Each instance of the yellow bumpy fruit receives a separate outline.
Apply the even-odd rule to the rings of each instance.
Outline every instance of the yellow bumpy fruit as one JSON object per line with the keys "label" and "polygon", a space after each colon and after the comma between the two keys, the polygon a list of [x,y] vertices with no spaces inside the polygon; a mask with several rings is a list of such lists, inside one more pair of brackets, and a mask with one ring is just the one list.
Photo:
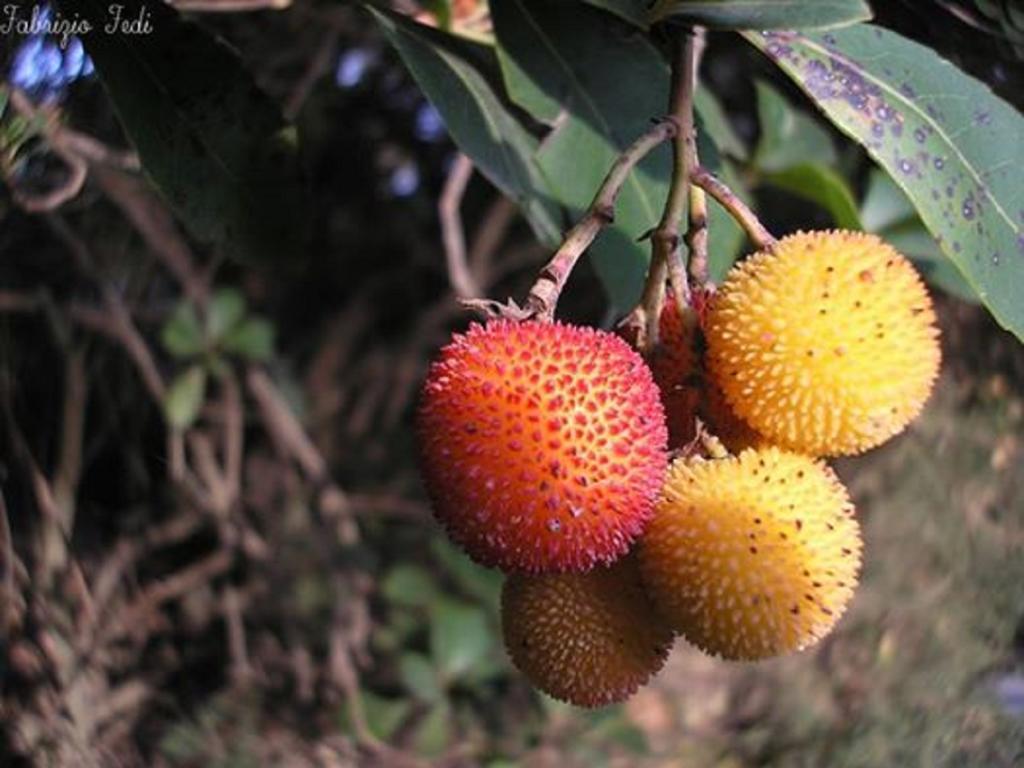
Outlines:
{"label": "yellow bumpy fruit", "polygon": [[506,648],[515,666],[538,688],[556,699],[584,707],[597,707],[625,700],[662,667],[674,635],[654,612],[642,588],[635,556],[626,556],[609,568],[597,567],[585,573],[531,575],[514,573],[505,583],[502,596],[502,625]]}
{"label": "yellow bumpy fruit", "polygon": [[773,250],[757,253],[733,268],[711,305],[706,328],[709,368],[729,404],[741,418],[772,443],[815,456],[856,454],[878,445],[899,432],[918,415],[930,393],[938,372],[941,358],[933,306],[926,289],[911,263],[878,237],[864,233],[835,231],[802,233],[783,238]]}
{"label": "yellow bumpy fruit", "polygon": [[847,492],[831,470],[820,461],[772,447],[746,450],[736,456],[715,460],[677,460],[671,470],[660,502],[639,547],[641,571],[649,597],[670,627],[703,651],[729,659],[750,660],[765,658],[805,648],[827,634],[844,611],[856,587],[862,546],[860,533]]}

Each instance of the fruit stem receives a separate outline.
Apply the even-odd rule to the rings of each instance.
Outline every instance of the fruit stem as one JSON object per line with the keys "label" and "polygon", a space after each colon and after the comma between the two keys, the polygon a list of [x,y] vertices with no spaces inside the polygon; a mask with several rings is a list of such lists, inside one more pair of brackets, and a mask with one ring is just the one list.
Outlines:
{"label": "fruit stem", "polygon": [[739,223],[756,247],[763,250],[773,248],[776,243],[774,236],[768,231],[749,207],[725,184],[704,167],[696,165],[690,173],[690,182],[711,196]]}
{"label": "fruit stem", "polygon": [[633,168],[651,151],[663,142],[677,135],[677,124],[671,119],[663,119],[656,122],[652,128],[625,150],[612,166],[584,216],[566,235],[563,242],[547,265],[542,269],[525,302],[524,316],[549,321],[553,319],[559,297],[569,276],[583,252],[590,246],[603,227],[613,222],[616,201],[620,191]]}
{"label": "fruit stem", "polygon": [[[706,196],[703,190],[691,183],[687,172],[688,194],[688,228],[685,238],[688,254],[688,263],[690,276],[695,286],[704,286],[708,280],[708,213]],[[697,90],[700,64],[706,44],[706,36],[704,28],[696,27],[695,31],[692,58],[692,90]],[[691,131],[685,136],[686,166],[687,171],[700,167],[695,121],[691,120]]]}
{"label": "fruit stem", "polygon": [[[698,286],[705,286],[708,281],[708,214],[706,193],[698,186],[692,184],[689,188],[689,207],[688,211],[689,227],[685,237],[685,241],[689,252],[689,272],[694,284]],[[695,168],[699,167],[699,162],[695,145],[690,167]]]}
{"label": "fruit stem", "polygon": [[693,94],[696,82],[697,49],[693,30],[688,28],[680,31],[672,41],[672,54],[670,104],[670,116],[679,128],[673,142],[673,169],[670,188],[659,224],[652,233],[652,258],[643,299],[646,328],[643,345],[649,350],[657,345],[658,325],[664,298],[664,282],[666,273],[677,304],[681,309],[690,305],[689,287],[680,250],[680,222],[686,208],[689,186],[689,161],[696,153],[693,108]]}

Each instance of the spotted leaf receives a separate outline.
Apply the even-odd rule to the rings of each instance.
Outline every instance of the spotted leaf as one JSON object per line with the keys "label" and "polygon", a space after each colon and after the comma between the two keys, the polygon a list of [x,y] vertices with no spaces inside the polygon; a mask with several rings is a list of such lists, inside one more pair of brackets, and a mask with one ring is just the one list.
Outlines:
{"label": "spotted leaf", "polygon": [[802,88],[837,127],[861,144],[909,197],[931,234],[999,323],[1024,340],[1024,301],[1020,298],[1024,279],[1024,187],[1020,183],[1020,169],[1024,163],[1024,117],[982,84],[926,48],[889,31],[868,24],[821,34],[800,34],[791,32],[747,33],[746,38],[779,65]]}

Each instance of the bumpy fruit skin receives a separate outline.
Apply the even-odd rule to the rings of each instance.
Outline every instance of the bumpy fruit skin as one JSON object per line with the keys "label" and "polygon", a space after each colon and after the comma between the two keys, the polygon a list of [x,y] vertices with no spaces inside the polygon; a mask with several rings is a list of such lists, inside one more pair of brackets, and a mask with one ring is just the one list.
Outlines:
{"label": "bumpy fruit skin", "polygon": [[737,456],[716,460],[679,460],[673,464],[655,515],[641,541],[639,551],[643,581],[656,608],[675,631],[706,652],[729,659],[755,660],[803,649],[827,634],[846,608],[856,586],[862,546],[860,532],[846,490],[827,466],[817,460],[773,448],[745,450]]}
{"label": "bumpy fruit skin", "polygon": [[662,667],[674,637],[665,623],[655,614],[643,590],[634,556],[627,556],[608,568],[600,567],[581,574],[512,575],[505,583],[502,596],[502,624],[506,647],[514,664],[535,686],[554,698],[583,707],[597,707],[625,700]]}
{"label": "bumpy fruit skin", "polygon": [[707,375],[700,407],[698,412],[701,419],[711,433],[720,440],[730,453],[738,453],[743,450],[767,444],[764,438],[738,417],[726,400],[721,388]]}
{"label": "bumpy fruit skin", "polygon": [[659,342],[649,360],[654,380],[658,386],[665,411],[669,433],[669,449],[685,449],[696,437],[696,418],[700,418],[706,428],[733,453],[763,443],[763,438],[737,416],[726,401],[720,388],[706,373],[702,358],[704,343],[698,318],[705,310],[707,303],[704,293],[697,293],[694,298],[699,300],[695,315],[690,322],[685,322],[672,295],[667,295],[659,320]]}
{"label": "bumpy fruit skin", "polygon": [[627,552],[651,516],[667,467],[665,415],[649,370],[637,353],[613,334],[564,324],[497,320],[455,336],[428,374],[417,418],[422,473],[437,516],[452,537],[477,562],[509,571],[558,572],[586,570],[598,563],[610,563]]}
{"label": "bumpy fruit skin", "polygon": [[659,336],[658,343],[649,360],[653,378],[659,389],[667,421],[670,449],[679,449],[694,440],[697,413],[701,397],[701,366],[697,342],[699,331],[695,316],[691,322],[686,322],[671,294],[667,298],[659,317]]}
{"label": "bumpy fruit skin", "polygon": [[864,233],[834,231],[795,234],[780,241],[773,251],[757,253],[733,268],[711,305],[706,326],[709,370],[736,414],[772,443],[815,456],[855,454],[878,445],[901,431],[920,412],[931,391],[939,369],[940,352],[932,302],[918,274],[908,260],[878,238]]}

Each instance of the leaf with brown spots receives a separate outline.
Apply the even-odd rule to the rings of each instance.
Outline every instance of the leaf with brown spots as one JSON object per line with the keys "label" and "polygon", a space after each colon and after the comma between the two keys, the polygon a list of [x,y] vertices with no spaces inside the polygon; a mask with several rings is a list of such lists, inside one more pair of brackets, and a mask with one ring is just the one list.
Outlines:
{"label": "leaf with brown spots", "polygon": [[907,194],[947,258],[951,260],[1000,324],[1024,340],[1024,304],[1019,293],[1024,283],[1024,190],[1018,173],[1024,164],[1024,117],[978,81],[937,57],[934,51],[881,28],[861,25],[824,34],[772,33],[745,33],[745,37],[793,78],[838,128],[858,142]]}

